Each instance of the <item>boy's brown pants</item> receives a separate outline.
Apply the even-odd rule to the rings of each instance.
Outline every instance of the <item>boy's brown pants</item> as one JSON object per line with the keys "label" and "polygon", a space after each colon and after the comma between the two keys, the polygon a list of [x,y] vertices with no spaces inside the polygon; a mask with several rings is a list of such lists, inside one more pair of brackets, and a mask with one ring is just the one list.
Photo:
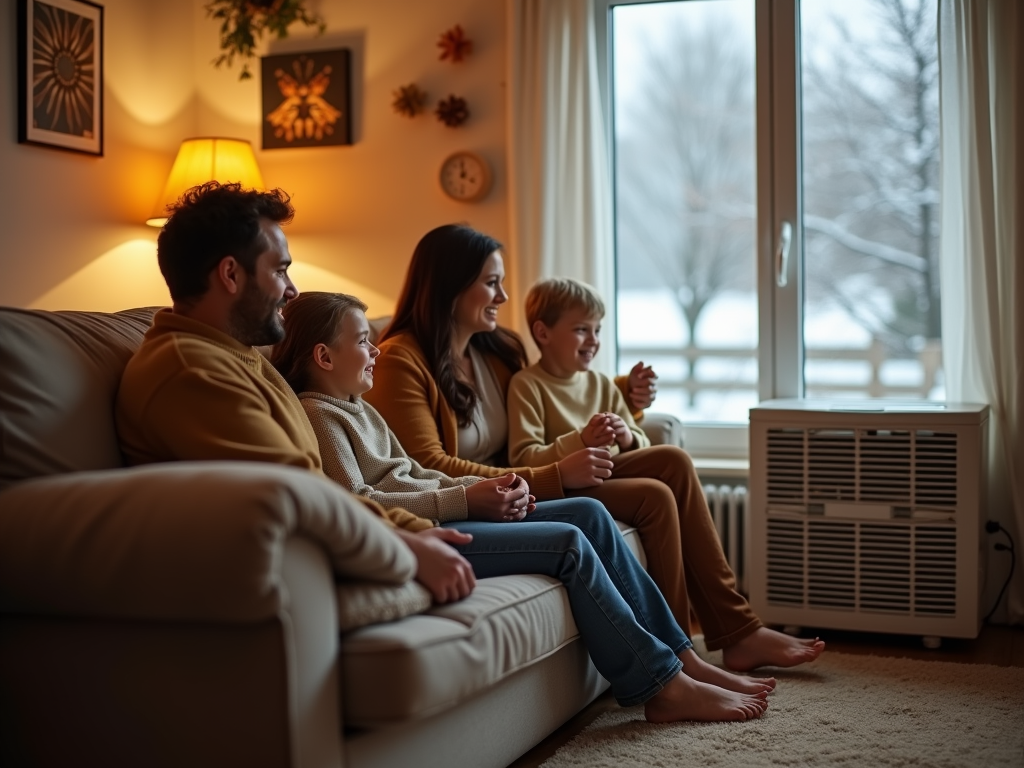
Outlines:
{"label": "boy's brown pants", "polygon": [[636,527],[648,561],[648,572],[659,587],[681,628],[690,636],[690,613],[691,603],[705,637],[709,651],[727,647],[749,635],[762,625],[745,598],[737,591],[735,576],[726,559],[692,461],[685,451],[675,446],[660,445],[619,454],[613,458],[614,465],[612,477],[599,486],[566,492],[572,496],[586,496],[602,501],[615,519]]}

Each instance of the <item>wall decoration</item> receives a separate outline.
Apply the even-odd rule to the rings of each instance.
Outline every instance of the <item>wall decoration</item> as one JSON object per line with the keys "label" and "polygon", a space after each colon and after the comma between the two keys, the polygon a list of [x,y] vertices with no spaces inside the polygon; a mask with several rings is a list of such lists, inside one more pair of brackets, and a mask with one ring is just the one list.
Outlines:
{"label": "wall decoration", "polygon": [[458,97],[454,95],[450,95],[447,99],[443,99],[438,103],[435,113],[439,121],[443,122],[446,126],[454,128],[463,124],[469,118],[469,113],[468,106],[465,99]]}
{"label": "wall decoration", "polygon": [[103,155],[103,7],[86,0],[21,0],[18,4],[18,32],[19,109],[18,142],[44,145],[97,155]]}
{"label": "wall decoration", "polygon": [[428,95],[423,91],[414,83],[408,85],[399,87],[397,90],[393,91],[393,99],[392,106],[396,113],[412,118],[422,112]]}
{"label": "wall decoration", "polygon": [[491,187],[492,175],[489,164],[482,156],[473,152],[462,150],[449,155],[442,163],[439,176],[441,187],[445,194],[455,200],[462,202],[476,202],[485,197]]}
{"label": "wall decoration", "polygon": [[346,49],[264,56],[261,64],[262,82],[263,149],[344,145],[351,144],[351,115],[350,50]]}
{"label": "wall decoration", "polygon": [[472,52],[472,41],[466,38],[460,25],[456,25],[442,34],[437,44],[442,50],[438,60],[450,59],[452,63],[459,63]]}
{"label": "wall decoration", "polygon": [[265,33],[269,33],[278,39],[286,37],[290,26],[297,21],[309,26],[316,26],[318,35],[327,28],[322,18],[306,11],[304,0],[212,0],[204,6],[208,17],[221,20],[220,35],[220,46],[223,52],[213,63],[218,68],[223,64],[231,66],[236,54],[243,59],[239,80],[250,79],[249,61],[255,57],[255,47]]}

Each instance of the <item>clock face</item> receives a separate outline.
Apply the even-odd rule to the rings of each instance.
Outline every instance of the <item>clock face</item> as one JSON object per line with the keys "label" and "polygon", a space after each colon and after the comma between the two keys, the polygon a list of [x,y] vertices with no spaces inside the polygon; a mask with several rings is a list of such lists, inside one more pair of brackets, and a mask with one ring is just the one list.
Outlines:
{"label": "clock face", "polygon": [[453,199],[466,202],[476,201],[484,197],[489,190],[491,179],[490,169],[486,161],[480,156],[470,152],[457,152],[449,156],[443,163],[440,172],[440,181],[443,191]]}

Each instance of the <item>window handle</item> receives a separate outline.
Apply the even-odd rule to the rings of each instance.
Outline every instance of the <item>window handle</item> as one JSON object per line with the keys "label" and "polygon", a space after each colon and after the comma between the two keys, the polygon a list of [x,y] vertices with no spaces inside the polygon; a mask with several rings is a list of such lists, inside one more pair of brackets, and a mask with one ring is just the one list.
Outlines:
{"label": "window handle", "polygon": [[776,254],[776,281],[778,287],[785,287],[788,282],[788,269],[790,249],[792,237],[792,225],[787,221],[782,221],[781,228]]}

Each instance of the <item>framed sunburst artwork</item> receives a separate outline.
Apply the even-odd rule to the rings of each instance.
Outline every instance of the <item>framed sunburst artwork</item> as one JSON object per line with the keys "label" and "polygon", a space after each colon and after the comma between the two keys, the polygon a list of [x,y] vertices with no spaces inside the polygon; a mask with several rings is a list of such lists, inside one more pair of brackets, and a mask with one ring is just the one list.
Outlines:
{"label": "framed sunburst artwork", "polygon": [[18,0],[19,61],[19,142],[44,145],[97,155],[103,155],[103,6],[84,0]]}

